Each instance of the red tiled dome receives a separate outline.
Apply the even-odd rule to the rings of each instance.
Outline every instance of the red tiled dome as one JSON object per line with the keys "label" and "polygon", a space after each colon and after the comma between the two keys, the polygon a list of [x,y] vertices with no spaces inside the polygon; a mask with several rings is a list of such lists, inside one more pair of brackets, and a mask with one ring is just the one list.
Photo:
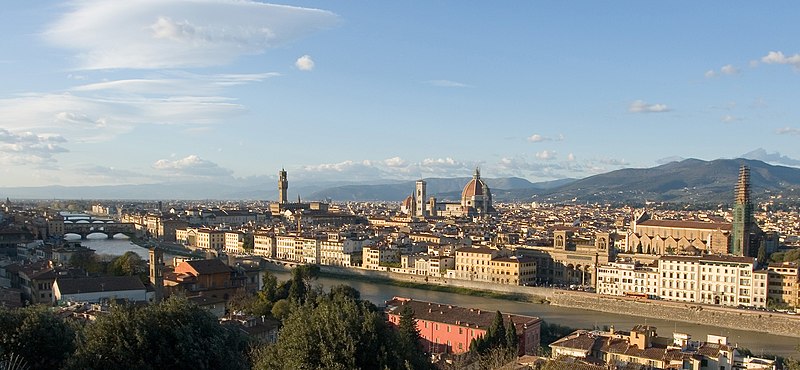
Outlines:
{"label": "red tiled dome", "polygon": [[464,188],[462,194],[462,198],[470,198],[476,196],[484,195],[483,190],[484,185],[482,180],[473,178],[468,183]]}

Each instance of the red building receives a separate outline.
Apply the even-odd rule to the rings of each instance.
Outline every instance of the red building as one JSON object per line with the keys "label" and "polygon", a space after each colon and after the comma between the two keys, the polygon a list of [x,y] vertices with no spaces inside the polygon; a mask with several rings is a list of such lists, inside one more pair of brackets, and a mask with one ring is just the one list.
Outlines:
{"label": "red building", "polygon": [[[400,311],[403,306],[407,305],[411,307],[417,320],[417,327],[421,335],[424,347],[431,353],[461,353],[469,351],[470,345],[473,339],[484,336],[496,316],[495,312],[415,300],[395,296],[392,300],[386,302],[386,311],[390,324],[397,326],[400,320]],[[541,318],[519,315],[503,314],[504,321],[507,326],[510,319],[514,324],[518,338],[520,354],[534,354],[540,345],[540,334]]]}

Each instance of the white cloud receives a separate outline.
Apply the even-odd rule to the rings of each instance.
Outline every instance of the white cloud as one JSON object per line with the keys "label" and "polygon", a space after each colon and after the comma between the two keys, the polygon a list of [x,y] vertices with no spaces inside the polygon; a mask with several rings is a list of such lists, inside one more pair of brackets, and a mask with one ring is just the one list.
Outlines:
{"label": "white cloud", "polygon": [[720,68],[721,73],[728,75],[738,74],[740,71],[739,69],[730,64],[724,66]]}
{"label": "white cloud", "polygon": [[628,111],[634,113],[656,113],[667,112],[671,110],[667,105],[663,104],[649,104],[641,100],[636,100],[629,105]]}
{"label": "white cloud", "polygon": [[296,68],[302,71],[310,71],[314,69],[315,65],[315,63],[309,55],[304,55],[302,56],[296,60],[295,65]]}
{"label": "white cloud", "polygon": [[704,75],[707,78],[713,78],[717,76],[717,72],[713,70],[709,70],[705,72]]}
{"label": "white cloud", "polygon": [[533,142],[540,142],[550,140],[550,139],[543,136],[539,134],[535,134],[527,138],[528,141]]}
{"label": "white cloud", "polygon": [[554,160],[556,157],[556,152],[554,151],[544,150],[535,154],[536,158],[544,160]]}
{"label": "white cloud", "polygon": [[199,177],[226,177],[232,175],[232,171],[222,167],[215,163],[201,158],[196,155],[190,155],[182,159],[174,160],[163,159],[156,161],[153,165],[154,168],[160,171],[168,172],[172,175]]}
{"label": "white cloud", "polygon": [[567,160],[571,162],[574,161],[575,161],[575,157],[573,153],[569,153],[567,157]]}
{"label": "white cloud", "polygon": [[786,56],[780,51],[770,51],[767,55],[761,58],[761,62],[768,64],[788,64],[793,66],[796,68],[800,68],[800,54],[795,54],[791,56]]}
{"label": "white cloud", "polygon": [[383,161],[386,166],[391,167],[405,167],[408,163],[400,157],[396,157],[386,159]]}
{"label": "white cloud", "polygon": [[800,136],[800,128],[796,128],[790,127],[786,127],[780,128],[776,130],[777,135],[778,134],[785,135],[791,135]]}
{"label": "white cloud", "polygon": [[433,80],[425,81],[425,83],[433,86],[442,87],[452,87],[461,88],[472,87],[469,85],[464,83],[448,80],[441,79],[439,80]]}
{"label": "white cloud", "polygon": [[170,0],[111,2],[96,0],[72,2],[73,9],[47,28],[44,34],[47,40],[58,46],[76,51],[80,69],[110,69],[129,68],[140,69],[194,67],[223,65],[241,56],[261,53],[268,49],[305,36],[318,30],[335,26],[339,20],[338,16],[328,11],[261,3],[248,0]]}
{"label": "white cloud", "polygon": [[13,132],[0,127],[0,163],[7,165],[28,165],[32,164],[40,166],[44,165],[48,165],[56,161],[53,155],[68,152],[66,148],[61,145],[67,141],[63,137],[56,135],[52,135],[36,134],[32,132]]}

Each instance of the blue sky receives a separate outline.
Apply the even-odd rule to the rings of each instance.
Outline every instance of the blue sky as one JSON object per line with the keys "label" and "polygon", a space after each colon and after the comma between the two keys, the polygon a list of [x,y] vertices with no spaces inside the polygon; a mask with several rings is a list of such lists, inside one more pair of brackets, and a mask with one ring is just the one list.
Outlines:
{"label": "blue sky", "polygon": [[82,1],[69,2],[7,2],[0,13],[0,30],[4,34],[0,55],[0,186],[135,184],[174,181],[254,182],[271,179],[282,166],[290,172],[290,179],[352,181],[469,175],[477,165],[487,177],[518,176],[534,181],[587,176],[624,167],[650,167],[674,158],[730,158],[743,156],[800,167],[800,61],[795,2],[590,2],[306,1],[275,3],[224,0]]}

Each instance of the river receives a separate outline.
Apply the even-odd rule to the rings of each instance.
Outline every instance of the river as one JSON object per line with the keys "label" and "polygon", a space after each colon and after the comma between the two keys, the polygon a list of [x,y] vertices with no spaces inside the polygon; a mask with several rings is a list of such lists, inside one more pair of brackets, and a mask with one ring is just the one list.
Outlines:
{"label": "river", "polygon": [[[784,356],[797,356],[796,346],[800,343],[800,338],[787,337],[769,334],[721,328],[675,321],[646,318],[561,307],[463,295],[452,293],[401,287],[347,279],[343,277],[337,278],[324,277],[317,280],[325,289],[338,284],[347,284],[361,292],[361,297],[379,305],[395,296],[401,296],[426,301],[469,307],[540,317],[547,322],[571,327],[588,329],[612,325],[621,330],[630,330],[634,325],[645,324],[655,326],[660,336],[671,337],[673,332],[689,333],[694,340],[705,340],[708,334],[727,336],[730,344],[751,349],[754,354],[769,353]],[[279,280],[287,280],[291,275],[287,272],[279,272],[269,271],[277,276]]]}
{"label": "river", "polygon": [[[108,239],[104,234],[91,234],[85,239],[81,240],[79,236],[75,235],[69,235],[64,238],[67,240],[80,240],[81,245],[94,250],[96,254],[104,258],[109,258],[123,255],[127,252],[133,252],[139,255],[145,261],[149,260],[149,250],[130,241],[128,237],[122,234],[118,234],[114,239]],[[175,255],[168,253],[164,253],[164,260],[167,264],[171,264]]]}

